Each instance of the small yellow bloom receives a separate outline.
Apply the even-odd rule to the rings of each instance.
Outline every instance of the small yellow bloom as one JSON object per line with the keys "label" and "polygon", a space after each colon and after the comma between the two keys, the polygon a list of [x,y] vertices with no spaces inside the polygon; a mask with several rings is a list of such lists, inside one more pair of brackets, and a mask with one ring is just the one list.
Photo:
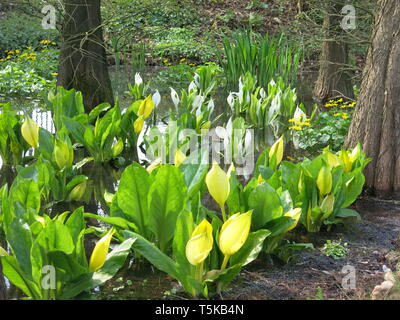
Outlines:
{"label": "small yellow bloom", "polygon": [[202,263],[206,259],[213,247],[213,243],[212,226],[205,218],[194,230],[189,240],[186,245],[186,256],[190,264],[196,266]]}
{"label": "small yellow bloom", "polygon": [[72,146],[69,145],[63,141],[59,140],[56,140],[54,150],[53,152],[56,163],[60,170],[62,170],[66,168],[70,168],[72,167],[74,155]]}
{"label": "small yellow bloom", "polygon": [[214,161],[210,170],[207,174],[206,179],[206,184],[209,192],[213,199],[218,203],[221,208],[224,207],[226,201],[229,195],[230,191],[230,187],[229,178],[227,174],[222,170],[218,164]]}
{"label": "small yellow bloom", "polygon": [[218,245],[222,252],[226,256],[231,256],[237,252],[243,246],[247,239],[250,231],[252,210],[251,210],[243,214],[237,213],[231,216],[223,225],[220,231],[219,237],[219,241]]}
{"label": "small yellow bloom", "polygon": [[328,164],[331,169],[335,167],[340,165],[340,159],[334,154],[329,151],[329,146],[323,149],[323,154],[325,154],[327,159]]}
{"label": "small yellow bloom", "polygon": [[138,134],[142,131],[144,123],[144,117],[142,116],[140,116],[135,120],[134,125],[134,131],[137,135]]}
{"label": "small yellow bloom", "polygon": [[261,175],[262,174],[259,174],[257,180],[257,184],[260,184],[264,182],[264,180]]}
{"label": "small yellow bloom", "polygon": [[289,130],[297,130],[297,131],[301,130],[301,127],[299,126],[293,126],[289,127]]}
{"label": "small yellow bloom", "polygon": [[26,141],[31,147],[36,148],[38,147],[39,131],[39,127],[36,122],[29,117],[27,116],[24,122],[21,127],[21,133],[23,137]]}
{"label": "small yellow bloom", "polygon": [[146,119],[149,117],[153,110],[155,105],[152,99],[152,97],[150,94],[147,98],[142,101],[138,111],[138,117],[143,116],[144,119]]}
{"label": "small yellow bloom", "polygon": [[69,195],[69,200],[72,201],[81,201],[85,193],[87,185],[87,181],[84,181],[74,187],[71,191]]}
{"label": "small yellow bloom", "polygon": [[112,237],[116,229],[112,228],[109,232],[98,241],[92,253],[90,260],[89,266],[89,270],[93,272],[99,270],[104,264],[105,263],[109,248]]}
{"label": "small yellow bloom", "polygon": [[146,169],[148,173],[152,173],[153,170],[160,166],[161,166],[162,160],[161,158],[159,158],[155,159]]}
{"label": "small yellow bloom", "polygon": [[282,161],[283,157],[283,149],[284,145],[283,136],[281,136],[272,146],[269,152],[269,158],[271,159],[274,154],[276,158],[276,165],[277,165]]}
{"label": "small yellow bloom", "polygon": [[52,76],[58,76],[58,73],[54,72],[56,73],[51,73]]}
{"label": "small yellow bloom", "polygon": [[175,154],[174,161],[175,166],[178,167],[186,160],[186,155],[179,149],[177,149]]}
{"label": "small yellow bloom", "polygon": [[317,179],[317,186],[320,192],[321,196],[323,196],[331,192],[332,186],[332,175],[331,171],[329,167],[325,165],[323,165],[318,174]]}
{"label": "small yellow bloom", "polygon": [[339,157],[342,162],[342,163],[344,167],[344,171],[347,172],[351,171],[353,162],[350,160],[349,155],[347,150],[342,149],[339,154]]}
{"label": "small yellow bloom", "polygon": [[284,214],[284,216],[286,216],[292,218],[294,221],[292,225],[286,230],[287,232],[291,230],[296,227],[299,221],[301,215],[302,209],[300,208],[297,208],[293,209]]}

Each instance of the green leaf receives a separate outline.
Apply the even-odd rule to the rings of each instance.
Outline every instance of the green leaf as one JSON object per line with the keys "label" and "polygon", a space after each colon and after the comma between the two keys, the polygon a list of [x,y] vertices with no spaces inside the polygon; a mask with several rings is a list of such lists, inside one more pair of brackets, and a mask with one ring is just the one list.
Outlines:
{"label": "green leaf", "polygon": [[11,283],[19,288],[29,297],[36,299],[40,299],[41,297],[40,291],[36,284],[32,280],[29,275],[24,272],[19,266],[18,261],[15,257],[11,256],[1,257],[1,260],[3,269],[3,273]]}
{"label": "green leaf", "polygon": [[118,189],[116,194],[118,207],[123,211],[127,218],[137,226],[140,234],[146,237],[149,223],[148,206],[148,199],[147,201],[150,185],[150,178],[148,172],[143,167],[136,163],[134,163],[125,169],[122,175]]}
{"label": "green leaf", "polygon": [[182,271],[187,274],[194,274],[194,267],[189,262],[186,257],[186,245],[190,238],[194,229],[193,217],[191,212],[183,211],[179,216],[177,220],[175,233],[173,241],[173,250],[174,258],[176,262],[179,266]]}
{"label": "green leaf", "polygon": [[131,238],[126,240],[117,246],[107,255],[106,260],[102,268],[97,271],[93,274],[93,280],[96,286],[100,285],[112,278],[124,264],[133,244],[134,244],[137,239]]}
{"label": "green leaf", "polygon": [[91,218],[99,220],[113,225],[124,230],[138,231],[137,230],[137,226],[133,223],[123,218],[117,217],[105,217],[94,214],[89,213],[85,213],[84,216],[88,218]]}
{"label": "green leaf", "polygon": [[127,238],[132,238],[136,240],[133,245],[133,248],[146,258],[146,259],[158,269],[168,274],[177,279],[179,278],[179,273],[177,264],[169,257],[161,251],[155,245],[139,235],[135,233],[128,231],[123,231],[124,236]]}
{"label": "green leaf", "polygon": [[12,202],[18,201],[24,208],[30,208],[34,209],[37,214],[40,208],[40,194],[38,184],[37,182],[31,179],[17,178],[14,182],[10,189],[10,197]]}
{"label": "green leaf", "polygon": [[345,218],[350,217],[354,217],[358,219],[356,220],[361,220],[361,217],[357,211],[350,209],[345,208],[341,208],[335,216],[336,217]]}
{"label": "green leaf", "polygon": [[149,190],[149,211],[151,214],[149,215],[150,227],[156,237],[159,246],[162,251],[166,250],[168,242],[173,238],[177,220],[179,213],[183,210],[186,200],[186,193],[187,189],[183,179],[183,175],[178,168],[172,165],[164,165],[158,170],[154,181]]}
{"label": "green leaf", "polygon": [[264,240],[272,233],[268,230],[258,230],[258,231],[250,233],[246,242],[243,246],[237,253],[232,256],[230,261],[231,265],[239,264],[242,266],[244,266],[255,260],[262,249]]}
{"label": "green leaf", "polygon": [[280,199],[276,191],[271,186],[264,182],[264,183],[257,185],[254,190],[250,193],[248,201],[249,209],[254,209],[252,216],[252,225],[254,230],[257,230],[263,227],[268,222],[274,219],[281,217],[283,213],[283,209],[281,205]]}

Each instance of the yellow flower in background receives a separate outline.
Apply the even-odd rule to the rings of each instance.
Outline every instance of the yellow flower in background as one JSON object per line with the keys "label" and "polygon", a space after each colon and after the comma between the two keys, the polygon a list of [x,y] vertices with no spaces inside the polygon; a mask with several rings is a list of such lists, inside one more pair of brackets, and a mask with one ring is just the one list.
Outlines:
{"label": "yellow flower in background", "polygon": [[213,247],[213,243],[212,226],[206,219],[202,219],[204,220],[196,227],[192,233],[191,237],[186,245],[186,256],[190,264],[196,266],[202,263],[206,259]]}
{"label": "yellow flower in background", "polygon": [[317,179],[317,186],[320,192],[321,196],[323,196],[331,192],[332,186],[332,175],[331,171],[329,167],[325,165],[323,165],[318,174]]}
{"label": "yellow flower in background", "polygon": [[222,170],[218,164],[214,161],[210,170],[207,174],[206,179],[206,183],[208,190],[210,194],[213,198],[220,206],[224,217],[224,206],[230,192],[230,187],[229,178],[227,174]]}
{"label": "yellow flower in background", "polygon": [[38,147],[39,137],[39,127],[36,122],[29,117],[27,115],[24,122],[21,127],[21,133],[23,137],[26,141],[31,147],[36,148]]}
{"label": "yellow flower in background", "polygon": [[243,246],[247,239],[250,231],[252,210],[242,214],[238,213],[231,216],[223,225],[220,231],[219,237],[219,241],[218,245],[224,255],[229,257],[236,253]]}
{"label": "yellow flower in background", "polygon": [[258,185],[264,182],[264,180],[261,175],[262,174],[259,174],[257,179],[257,183]]}
{"label": "yellow flower in background", "polygon": [[283,158],[283,149],[284,145],[283,136],[281,136],[272,146],[269,152],[269,156],[270,160],[275,154],[276,160],[276,165],[279,165]]}
{"label": "yellow flower in background", "polygon": [[54,72],[56,73],[51,73],[52,76],[58,76],[58,73]]}
{"label": "yellow flower in background", "polygon": [[175,154],[174,161],[175,166],[178,167],[186,160],[186,155],[179,149],[177,149]]}
{"label": "yellow flower in background", "polygon": [[98,241],[92,253],[90,260],[89,266],[89,270],[93,272],[99,270],[104,264],[105,263],[108,252],[112,238],[113,234],[115,233],[115,229],[113,227],[109,232]]}
{"label": "yellow flower in background", "polygon": [[299,126],[293,126],[289,127],[289,130],[297,130],[297,131],[301,130],[301,127]]}

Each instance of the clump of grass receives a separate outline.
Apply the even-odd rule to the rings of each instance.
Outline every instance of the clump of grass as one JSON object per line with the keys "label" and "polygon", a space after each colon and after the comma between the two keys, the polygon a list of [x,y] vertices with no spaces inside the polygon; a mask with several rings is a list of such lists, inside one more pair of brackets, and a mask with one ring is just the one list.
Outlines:
{"label": "clump of grass", "polygon": [[295,84],[297,79],[297,72],[302,54],[300,49],[289,42],[283,33],[280,37],[270,37],[267,35],[263,36],[256,34],[252,34],[249,32],[240,32],[233,35],[233,39],[227,38],[223,40],[225,59],[220,58],[224,70],[228,85],[231,88],[237,84],[240,77],[248,72],[257,77],[258,85],[266,88],[271,80],[281,76],[285,83]]}

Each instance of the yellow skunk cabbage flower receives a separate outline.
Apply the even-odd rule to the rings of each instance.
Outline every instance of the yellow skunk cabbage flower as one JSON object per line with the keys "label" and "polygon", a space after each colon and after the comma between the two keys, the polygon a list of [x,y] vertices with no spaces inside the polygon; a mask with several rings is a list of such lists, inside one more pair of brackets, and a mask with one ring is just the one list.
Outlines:
{"label": "yellow skunk cabbage flower", "polygon": [[231,216],[223,225],[220,231],[219,240],[219,247],[224,255],[229,257],[236,253],[239,249],[243,246],[247,239],[250,231],[252,210],[251,210],[243,214],[237,213]]}
{"label": "yellow skunk cabbage flower", "polygon": [[104,264],[105,263],[109,248],[112,237],[116,229],[112,228],[109,232],[98,241],[92,253],[90,260],[89,266],[89,270],[93,272],[99,270]]}
{"label": "yellow skunk cabbage flower", "polygon": [[85,193],[87,184],[87,181],[84,181],[74,187],[71,191],[69,195],[70,202],[71,201],[80,201],[83,197]]}
{"label": "yellow skunk cabbage flower", "polygon": [[135,120],[134,125],[134,131],[137,135],[138,134],[142,131],[144,123],[144,119],[145,120],[143,116],[140,116]]}
{"label": "yellow skunk cabbage flower", "polygon": [[348,152],[346,150],[342,149],[340,152],[339,157],[342,162],[344,167],[344,171],[347,172],[351,171],[353,162],[350,159]]}
{"label": "yellow skunk cabbage flower", "polygon": [[340,165],[341,163],[339,158],[334,154],[329,151],[329,146],[325,148],[324,147],[323,152],[326,156],[328,164],[331,169],[335,167]]}
{"label": "yellow skunk cabbage flower", "polygon": [[349,156],[349,158],[352,164],[358,159],[361,153],[361,146],[359,142],[356,146],[357,147],[354,147]]}
{"label": "yellow skunk cabbage flower", "polygon": [[234,165],[232,162],[229,167],[227,172],[227,176],[230,178],[232,173],[235,173],[235,169],[236,170]]}
{"label": "yellow skunk cabbage flower", "polygon": [[186,256],[188,260],[192,265],[196,266],[202,263],[207,257],[212,249],[213,245],[212,225],[205,219],[194,229],[194,230],[189,240],[186,245]]}
{"label": "yellow skunk cabbage flower", "polygon": [[214,161],[210,170],[207,174],[206,179],[206,183],[208,190],[213,199],[220,205],[223,216],[224,222],[225,220],[224,206],[230,192],[230,184],[228,175],[222,170],[218,164]]}
{"label": "yellow skunk cabbage flower", "polygon": [[112,150],[112,155],[113,157],[117,157],[123,150],[124,146],[123,140],[119,140],[113,145]]}
{"label": "yellow skunk cabbage flower", "polygon": [[291,218],[294,220],[295,220],[291,226],[286,230],[287,232],[291,230],[296,227],[300,218],[302,210],[301,208],[294,208],[283,215]]}
{"label": "yellow skunk cabbage flower", "polygon": [[174,161],[175,166],[178,167],[185,161],[186,157],[186,155],[179,149],[177,149],[175,154]]}
{"label": "yellow skunk cabbage flower", "polygon": [[146,168],[148,169],[146,169],[148,173],[150,173],[155,169],[160,166],[161,166],[162,160],[160,157],[156,159]]}
{"label": "yellow skunk cabbage flower", "polygon": [[276,157],[276,165],[277,165],[282,161],[283,157],[283,149],[284,145],[283,136],[282,136],[273,144],[269,152],[269,158],[273,158],[272,157],[274,154]]}
{"label": "yellow skunk cabbage flower", "polygon": [[321,196],[323,196],[331,192],[332,186],[332,175],[329,166],[323,165],[318,174],[317,181],[317,186],[320,192]]}
{"label": "yellow skunk cabbage flower", "polygon": [[335,198],[333,194],[329,194],[331,195],[327,195],[323,200],[320,206],[321,209],[324,214],[323,217],[323,219],[325,219],[329,217],[333,211],[334,207]]}
{"label": "yellow skunk cabbage flower", "polygon": [[155,105],[152,99],[152,97],[150,94],[147,98],[142,101],[139,107],[138,111],[138,115],[139,117],[141,116],[145,119],[147,119],[151,114],[153,110]]}
{"label": "yellow skunk cabbage flower", "polygon": [[24,122],[21,127],[21,133],[23,137],[26,141],[31,147],[36,148],[38,147],[39,131],[39,127],[36,122],[29,117],[26,117],[25,121]]}
{"label": "yellow skunk cabbage flower", "polygon": [[74,157],[73,148],[62,140],[56,140],[53,153],[56,163],[60,170],[64,170],[63,169],[72,167]]}
{"label": "yellow skunk cabbage flower", "polygon": [[41,216],[37,215],[35,216],[35,220],[39,222],[44,228],[46,224],[46,223],[45,219]]}
{"label": "yellow skunk cabbage flower", "polygon": [[211,125],[211,121],[207,121],[201,125],[201,129],[203,130],[206,130],[210,129]]}

